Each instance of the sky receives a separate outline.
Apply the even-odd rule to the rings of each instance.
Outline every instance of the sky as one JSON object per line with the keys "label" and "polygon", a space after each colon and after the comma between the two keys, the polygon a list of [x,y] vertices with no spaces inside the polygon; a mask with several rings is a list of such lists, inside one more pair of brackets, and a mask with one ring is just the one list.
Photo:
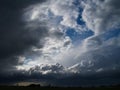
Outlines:
{"label": "sky", "polygon": [[0,0],[0,85],[4,84],[9,85],[13,85],[21,82],[23,86],[24,83],[40,83],[41,85],[45,85],[49,84],[53,86],[70,86],[74,87],[83,86],[109,85],[120,84],[120,32],[120,0]]}

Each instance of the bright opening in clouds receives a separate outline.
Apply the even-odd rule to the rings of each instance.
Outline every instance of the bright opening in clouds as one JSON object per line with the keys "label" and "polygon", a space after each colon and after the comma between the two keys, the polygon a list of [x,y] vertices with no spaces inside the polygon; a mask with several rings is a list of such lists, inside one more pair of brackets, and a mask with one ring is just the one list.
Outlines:
{"label": "bright opening in clouds", "polygon": [[[18,0],[14,1],[6,0],[2,0],[0,3],[0,12],[1,10],[0,19],[0,42],[1,40],[0,49],[0,83],[8,83],[29,82],[40,83],[44,82],[51,85],[56,86],[80,86],[99,85],[116,84],[120,84],[120,54],[119,56],[120,50],[120,5],[119,7],[120,1],[118,0],[35,0],[37,1],[31,0]],[[70,82],[70,78],[74,78],[71,80]]]}

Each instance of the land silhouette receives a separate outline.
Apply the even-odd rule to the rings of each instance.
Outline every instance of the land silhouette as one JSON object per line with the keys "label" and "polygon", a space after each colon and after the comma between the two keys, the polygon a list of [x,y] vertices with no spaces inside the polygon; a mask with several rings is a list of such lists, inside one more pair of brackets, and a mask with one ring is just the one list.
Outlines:
{"label": "land silhouette", "polygon": [[17,86],[7,85],[0,85],[0,88],[11,88],[9,89],[16,88],[14,89],[20,88],[25,89],[29,88],[28,89],[32,88],[33,89],[38,88],[36,89],[43,88],[52,88],[59,89],[57,88],[64,89],[72,89],[73,88],[78,89],[82,89],[80,90],[85,89],[114,89],[119,88],[120,90],[120,84],[116,85],[112,85],[104,86],[106,85],[96,86],[82,87],[83,86],[77,87],[63,87],[51,86],[50,84],[45,86],[41,86],[40,84],[31,84],[27,86],[21,86],[15,85]]}

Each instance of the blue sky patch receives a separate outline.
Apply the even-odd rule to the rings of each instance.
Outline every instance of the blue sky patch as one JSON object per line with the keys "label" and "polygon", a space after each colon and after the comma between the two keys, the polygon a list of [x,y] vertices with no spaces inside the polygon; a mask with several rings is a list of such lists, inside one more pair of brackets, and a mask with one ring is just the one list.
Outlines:
{"label": "blue sky patch", "polygon": [[111,38],[116,37],[120,35],[120,29],[117,29],[109,31],[107,33],[103,34],[104,39],[105,41]]}
{"label": "blue sky patch", "polygon": [[91,31],[90,30],[82,32],[83,33],[78,32],[73,29],[68,29],[66,32],[66,36],[69,36],[71,39],[73,43],[80,42],[86,38],[93,35],[94,33]]}

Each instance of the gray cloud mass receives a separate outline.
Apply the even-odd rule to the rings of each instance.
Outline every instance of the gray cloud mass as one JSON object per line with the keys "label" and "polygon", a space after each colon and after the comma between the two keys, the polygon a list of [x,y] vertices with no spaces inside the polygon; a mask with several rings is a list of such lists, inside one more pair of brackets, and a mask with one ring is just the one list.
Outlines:
{"label": "gray cloud mass", "polygon": [[1,0],[0,3],[0,35],[0,71],[1,71],[0,73],[5,72],[3,71],[8,70],[9,72],[9,68],[12,68],[13,66],[18,64],[17,56],[20,55],[21,55],[28,50],[33,46],[37,46],[41,48],[42,47],[42,43],[38,45],[38,42],[43,38],[47,35],[47,29],[44,27],[40,27],[34,30],[30,30],[25,28],[25,23],[22,19],[23,10],[24,8],[32,3],[32,4],[38,2],[38,1],[40,2],[43,0],[35,0],[37,1],[31,0],[17,0],[13,1],[9,0]]}

